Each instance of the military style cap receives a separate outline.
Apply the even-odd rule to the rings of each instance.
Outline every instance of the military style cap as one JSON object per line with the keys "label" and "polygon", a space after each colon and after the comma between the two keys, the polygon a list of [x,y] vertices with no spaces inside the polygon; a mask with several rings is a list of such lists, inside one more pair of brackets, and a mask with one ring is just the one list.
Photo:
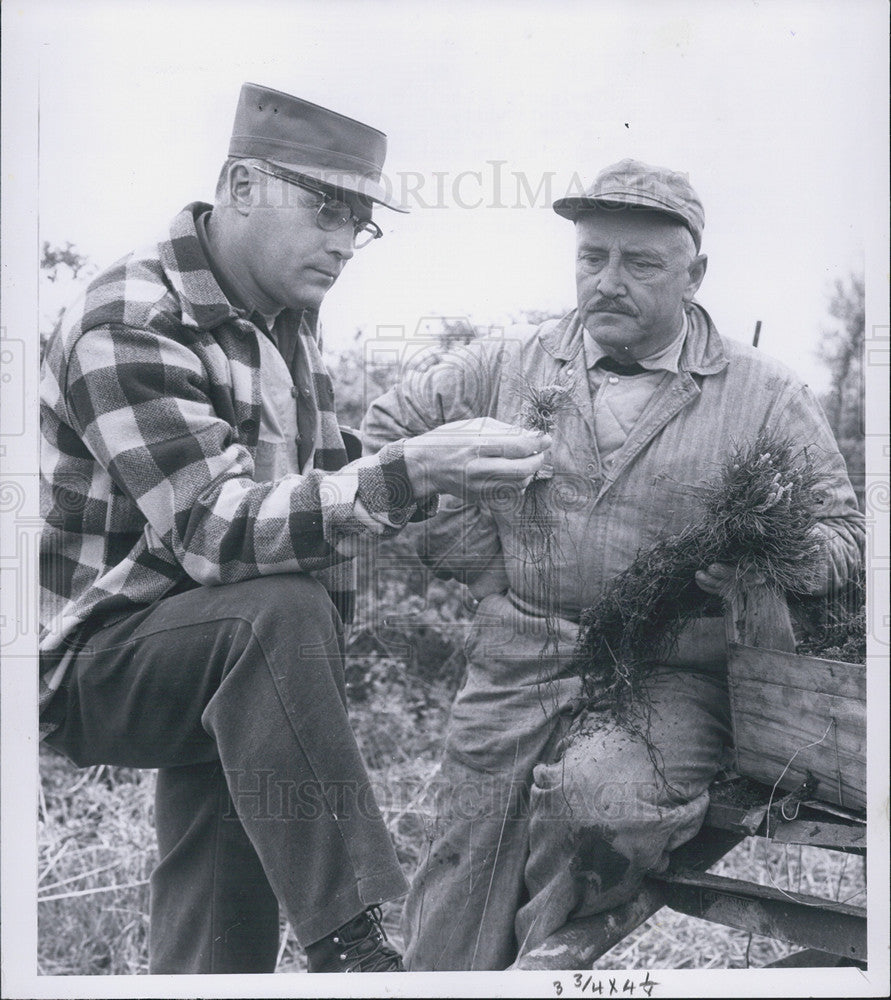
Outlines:
{"label": "military style cap", "polygon": [[668,215],[684,224],[692,234],[697,253],[700,249],[704,224],[704,209],[698,196],[690,184],[687,175],[661,167],[656,167],[628,158],[602,170],[584,195],[561,198],[552,204],[556,213],[575,222],[578,213],[600,207],[608,209],[627,207],[651,210]]}
{"label": "military style cap", "polygon": [[276,90],[246,82],[241,88],[229,149],[229,157],[264,159],[293,172],[307,175],[333,187],[352,192],[400,212],[408,212],[390,200],[389,193],[380,182],[388,141],[385,134],[367,125],[322,107]]}

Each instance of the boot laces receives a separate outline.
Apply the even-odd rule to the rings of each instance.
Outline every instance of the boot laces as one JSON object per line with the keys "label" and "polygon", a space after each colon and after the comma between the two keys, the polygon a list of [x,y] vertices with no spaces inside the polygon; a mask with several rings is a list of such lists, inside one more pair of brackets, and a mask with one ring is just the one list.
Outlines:
{"label": "boot laces", "polygon": [[346,972],[365,971],[402,971],[401,959],[398,953],[389,943],[382,924],[382,912],[380,906],[374,906],[365,911],[369,927],[359,932],[357,937],[347,937],[344,932],[347,928],[342,928],[335,939],[336,943],[341,947],[340,958],[346,965]]}

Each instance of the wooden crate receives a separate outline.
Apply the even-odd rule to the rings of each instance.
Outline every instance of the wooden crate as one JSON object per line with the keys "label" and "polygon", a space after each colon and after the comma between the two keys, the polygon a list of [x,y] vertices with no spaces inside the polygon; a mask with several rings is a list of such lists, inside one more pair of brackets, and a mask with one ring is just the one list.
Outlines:
{"label": "wooden crate", "polygon": [[728,621],[728,678],[735,743],[736,769],[742,774],[787,791],[799,787],[809,774],[819,781],[814,797],[848,808],[865,809],[866,800],[866,666],[794,654],[795,644],[785,604],[762,587],[734,599]]}

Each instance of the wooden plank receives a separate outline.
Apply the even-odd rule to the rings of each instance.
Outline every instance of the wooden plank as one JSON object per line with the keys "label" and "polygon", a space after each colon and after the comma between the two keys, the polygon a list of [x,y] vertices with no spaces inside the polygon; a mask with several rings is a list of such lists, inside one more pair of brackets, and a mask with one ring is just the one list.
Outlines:
{"label": "wooden plank", "polygon": [[804,820],[799,819],[780,823],[771,830],[771,839],[776,843],[799,844],[850,850],[865,851],[867,845],[865,825],[830,822],[810,819]]}
{"label": "wooden plank", "polygon": [[649,876],[653,881],[662,882],[669,892],[668,903],[672,908],[689,915],[856,960],[866,960],[866,910],[862,908],[802,894],[789,892],[721,876],[702,874],[686,876]]}
{"label": "wooden plank", "polygon": [[[865,761],[866,743],[866,706],[846,699],[835,699],[827,695],[812,695],[807,699],[799,699],[782,690],[775,692],[757,685],[734,685],[732,696],[737,704],[736,716],[738,724],[735,732],[737,744],[757,746],[761,728],[770,733],[787,733],[788,757],[797,749],[817,740],[821,741],[819,745]],[[751,734],[751,740],[747,742],[742,736]]]}
{"label": "wooden plank", "polygon": [[808,809],[816,811],[822,814],[829,815],[842,819],[844,822],[865,825],[866,819],[862,812],[847,808],[843,808],[830,804],[826,802],[808,797],[802,800],[802,805]]}
{"label": "wooden plank", "polygon": [[[851,738],[840,731],[837,748],[833,728],[824,726],[822,732],[816,735],[799,730],[791,725],[786,731],[774,724],[771,728],[764,720],[740,714],[735,727],[737,767],[741,772],[771,785],[778,779],[784,765],[790,763],[790,770],[803,772],[810,768],[818,777],[830,774],[857,787],[863,787],[865,775],[865,744],[863,740],[852,744]],[[762,774],[753,774],[750,770],[739,765],[739,759],[762,755],[769,759]],[[819,791],[815,797],[825,798]],[[825,735],[821,743],[813,745]],[[779,762],[780,768],[773,767]]]}
{"label": "wooden plank", "polygon": [[[847,779],[859,786],[864,769],[863,740],[852,744],[850,735],[846,738],[840,733],[837,747],[831,725],[827,734],[826,725],[818,735],[802,731],[793,726],[784,731],[775,724],[769,726],[764,720],[750,716],[742,716],[737,731],[737,750],[739,754],[752,754],[767,753],[783,764],[791,761],[791,766],[800,769],[805,766],[822,768],[835,776],[838,770],[843,780]],[[778,776],[777,772],[770,780],[760,779],[771,786]],[[816,742],[825,736],[821,743]]]}
{"label": "wooden plank", "polygon": [[824,735],[828,722],[834,719],[837,726],[851,737],[865,738],[866,708],[864,703],[847,698],[816,692],[800,692],[793,689],[778,687],[755,682],[734,680],[731,684],[731,695],[738,701],[737,710],[742,714],[757,715],[777,722],[782,725],[791,724],[799,731],[808,734]]}
{"label": "wooden plank", "polygon": [[767,811],[767,804],[753,807],[745,807],[711,800],[704,822],[704,826],[727,830],[732,830],[747,835],[754,835],[762,825]]}
{"label": "wooden plank", "polygon": [[[766,706],[763,714],[759,714],[759,706],[755,705],[752,712],[737,712],[734,729],[736,750],[741,753],[768,753],[784,763],[792,761],[792,766],[800,769],[806,761],[828,769],[835,775],[837,767],[844,777],[849,771],[856,784],[860,785],[858,778],[865,770],[865,733],[856,733],[846,720],[835,722],[830,714],[815,721],[812,717],[788,716],[777,718]],[[772,784],[777,775],[765,783]]]}
{"label": "wooden plank", "polygon": [[739,763],[742,768],[765,781],[777,781],[779,789],[790,790],[810,774],[818,779],[818,794],[828,801],[837,801],[849,808],[866,809],[866,794],[862,787],[850,781],[842,780],[840,792],[838,780],[834,774],[817,774],[812,770],[797,769],[794,764],[783,772],[785,765],[779,761],[767,760],[754,753],[739,755]]}
{"label": "wooden plank", "polygon": [[570,921],[535,948],[521,955],[510,968],[517,970],[566,970],[590,968],[594,962],[665,905],[665,892],[658,886],[646,884],[630,902],[604,913]]}
{"label": "wooden plank", "polygon": [[729,646],[729,669],[733,677],[739,679],[757,679],[769,684],[782,685],[806,691],[821,692],[866,702],[866,669],[865,665],[798,655],[766,648],[756,648],[749,645],[731,642]]}
{"label": "wooden plank", "polygon": [[762,585],[745,590],[738,590],[729,596],[729,613],[724,617],[728,641],[734,641],[758,647],[795,652],[795,641],[788,609],[784,597]]}
{"label": "wooden plank", "polygon": [[736,743],[741,749],[758,751],[765,739],[772,745],[777,741],[787,761],[799,748],[802,753],[830,751],[833,762],[836,752],[849,765],[862,767],[866,758],[866,734],[851,725],[849,719],[839,719],[831,713],[818,717],[778,717],[767,709],[760,715],[756,704],[751,712],[737,712]]}
{"label": "wooden plank", "polygon": [[840,916],[865,917],[866,913],[864,908],[813,895],[781,889],[770,885],[764,885],[728,876],[718,875],[707,872],[670,872],[662,875],[652,874],[647,876],[660,883],[715,891],[750,899],[795,903],[809,906]]}
{"label": "wooden plank", "polygon": [[805,949],[767,964],[764,968],[815,968],[838,967],[857,967],[866,968],[865,964],[852,959],[848,959],[814,949]]}
{"label": "wooden plank", "polygon": [[729,649],[728,678],[737,768],[742,773],[773,785],[788,766],[779,787],[791,790],[811,772],[820,782],[816,796],[847,807],[865,808],[866,707],[865,702],[865,666],[820,660],[731,643]]}
{"label": "wooden plank", "polygon": [[[840,756],[837,763],[834,752],[817,753],[823,748],[811,748],[798,754],[791,763],[788,742],[781,733],[774,736],[764,731],[760,732],[760,745],[756,748],[736,747],[736,765],[739,771],[771,785],[778,782],[778,787],[784,790],[792,790],[803,782],[810,772],[819,782],[815,796],[848,808],[863,809],[866,804],[865,769],[862,761]],[[841,784],[841,794],[839,794],[839,780]]]}

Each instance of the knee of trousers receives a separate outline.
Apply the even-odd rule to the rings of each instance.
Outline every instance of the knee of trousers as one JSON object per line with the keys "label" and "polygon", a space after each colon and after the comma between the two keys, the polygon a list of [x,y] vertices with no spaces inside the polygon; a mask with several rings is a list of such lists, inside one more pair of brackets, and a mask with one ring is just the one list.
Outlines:
{"label": "knee of trousers", "polygon": [[238,676],[246,680],[253,672],[252,667],[268,666],[273,676],[283,678],[321,674],[332,668],[340,685],[342,673],[343,627],[339,616],[326,590],[316,579],[300,574],[280,574],[207,589],[206,602],[201,612],[207,619],[222,621],[226,626],[213,635],[217,648],[210,657],[225,664],[223,668],[227,688],[238,687],[229,669],[239,662]]}
{"label": "knee of trousers", "polygon": [[566,760],[550,764],[538,764],[534,770],[531,792],[531,813],[534,824],[540,829],[552,828],[575,840],[594,829],[611,840],[618,840],[631,831],[639,837],[641,831],[660,825],[671,811],[683,802],[670,793],[656,775],[643,771],[636,777],[628,774],[618,775],[610,768],[575,770],[566,766]]}
{"label": "knee of trousers", "polygon": [[344,627],[328,593],[319,581],[305,574],[278,574],[256,578],[214,589],[213,600],[223,599],[233,615],[250,623],[254,632],[259,635],[292,636],[295,647],[302,642],[310,644],[340,639]]}
{"label": "knee of trousers", "polygon": [[212,654],[215,662],[223,663],[219,685],[201,716],[204,728],[219,738],[220,720],[234,721],[233,704],[241,711],[249,704],[257,711],[258,700],[273,697],[270,707],[282,700],[287,710],[295,709],[309,697],[316,704],[331,694],[342,704],[345,697],[343,670],[343,624],[325,588],[314,578],[299,574],[279,574],[208,589],[207,604],[202,613],[224,622],[224,627],[214,635],[219,654]]}
{"label": "knee of trousers", "polygon": [[594,866],[600,872],[601,888],[622,882],[631,872],[663,867],[668,852],[695,835],[701,824],[708,804],[708,794],[695,790],[668,789],[655,775],[643,773],[636,779],[612,777],[608,771],[586,772],[583,779],[573,781],[559,763],[536,766],[531,794],[531,816],[530,837],[538,853],[549,853],[567,858],[571,872],[585,873]]}

